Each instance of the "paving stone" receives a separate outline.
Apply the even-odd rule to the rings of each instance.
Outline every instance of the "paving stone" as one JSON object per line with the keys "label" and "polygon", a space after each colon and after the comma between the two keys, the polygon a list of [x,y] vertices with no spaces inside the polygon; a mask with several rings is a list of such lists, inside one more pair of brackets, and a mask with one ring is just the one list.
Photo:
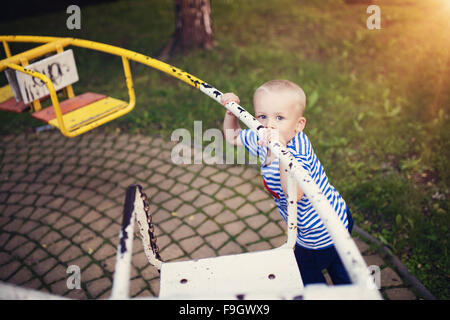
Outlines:
{"label": "paving stone", "polygon": [[218,172],[218,170],[211,166],[205,166],[201,172],[200,173],[201,176],[206,177],[207,177]]}
{"label": "paving stone", "polygon": [[188,253],[191,253],[201,245],[204,243],[204,239],[198,236],[194,236],[183,240],[179,242],[180,246]]}
{"label": "paving stone", "polygon": [[33,252],[24,259],[25,263],[30,266],[36,265],[39,262],[43,261],[49,257],[49,254],[41,248],[36,248]]}
{"label": "paving stone", "polygon": [[233,236],[239,233],[243,230],[244,230],[246,226],[245,225],[242,221],[235,221],[237,222],[232,222],[225,225],[224,228],[229,234]]}
{"label": "paving stone", "polygon": [[57,222],[53,224],[53,228],[60,230],[69,225],[69,224],[73,224],[75,222],[71,217],[64,215],[60,217]]}
{"label": "paving stone", "polygon": [[211,176],[210,179],[214,181],[215,182],[219,183],[223,183],[229,176],[230,175],[222,171],[216,174]]}
{"label": "paving stone", "polygon": [[223,212],[213,218],[220,224],[225,224],[225,223],[237,220],[239,218],[234,213],[228,210],[223,211]]}
{"label": "paving stone", "polygon": [[202,192],[211,196],[212,195],[216,193],[220,188],[220,185],[219,185],[215,183],[210,183],[208,184],[202,188],[201,189]]}
{"label": "paving stone", "polygon": [[169,234],[170,234],[179,227],[182,222],[178,219],[177,218],[173,218],[173,219],[166,221],[158,225],[163,229],[163,230]]}
{"label": "paving stone", "polygon": [[59,256],[59,260],[63,262],[69,262],[74,259],[79,257],[82,253],[82,252],[79,248],[75,246],[71,246],[63,251],[63,253]]}
{"label": "paving stone", "polygon": [[3,265],[12,260],[12,256],[9,254],[5,252],[0,252],[0,265]]}
{"label": "paving stone", "polygon": [[356,237],[353,238],[353,239],[359,250],[362,254],[368,250],[369,249],[369,245],[360,239]]}
{"label": "paving stone", "polygon": [[69,290],[67,294],[65,294],[65,297],[72,299],[79,300],[86,300],[87,298],[86,292],[82,289],[78,289],[74,288],[74,289]]}
{"label": "paving stone", "polygon": [[191,254],[191,258],[194,259],[200,259],[204,258],[215,257],[216,255],[213,249],[206,244],[205,244]]}
{"label": "paving stone", "polygon": [[[47,259],[46,262],[49,266],[54,266],[49,268],[49,272],[46,273],[44,277],[44,281],[49,284],[52,283],[62,280],[66,281],[68,274],[66,273],[66,269],[63,265],[59,264],[57,260],[51,257],[52,258]],[[66,285],[64,291],[68,289]]]}
{"label": "paving stone", "polygon": [[56,295],[63,296],[64,296],[65,292],[67,292],[68,288],[67,287],[67,283],[65,279],[64,279],[52,284],[51,285],[51,292]]}
{"label": "paving stone", "polygon": [[105,276],[104,271],[103,269],[96,264],[94,263],[92,263],[91,265],[84,270],[82,272],[81,277],[82,281],[91,281],[91,280],[100,278]]}
{"label": "paving stone", "polygon": [[29,238],[33,239],[37,241],[39,241],[45,234],[49,232],[50,228],[47,226],[44,225],[40,227],[36,229],[35,229],[28,234]]}
{"label": "paving stone", "polygon": [[255,232],[249,229],[247,229],[239,235],[236,239],[237,242],[242,245],[245,246],[252,242],[254,242],[260,239],[260,236]]}
{"label": "paving stone", "polygon": [[111,220],[103,217],[88,225],[93,230],[100,232],[98,233],[103,233],[104,230],[108,227],[111,222]]}
{"label": "paving stone", "polygon": [[208,180],[202,177],[198,176],[190,183],[190,185],[192,188],[199,189],[204,186],[208,184],[209,182]]}
{"label": "paving stone", "polygon": [[372,265],[376,265],[376,266],[380,267],[384,265],[384,261],[383,260],[379,255],[375,254],[373,255],[363,255],[363,257],[367,265],[368,266]]}
{"label": "paving stone", "polygon": [[174,211],[179,207],[182,202],[181,200],[177,198],[173,198],[165,202],[163,206],[164,206],[164,208],[170,211]]}
{"label": "paving stone", "polygon": [[213,217],[221,213],[224,207],[221,203],[215,202],[217,203],[213,203],[202,208],[202,211],[206,213],[209,217]]}
{"label": "paving stone", "polygon": [[111,288],[112,284],[111,280],[106,277],[104,277],[99,279],[91,281],[86,284],[86,288],[90,295],[94,297],[94,298],[98,298],[103,292],[108,290],[108,288]]}
{"label": "paving stone", "polygon": [[188,191],[183,193],[179,196],[184,200],[187,201],[191,201],[197,197],[200,193],[198,190],[190,190]]}
{"label": "paving stone", "polygon": [[388,267],[381,270],[381,286],[384,287],[389,287],[402,285],[402,281],[398,274],[392,269],[392,268]]}
{"label": "paving stone", "polygon": [[167,247],[162,250],[161,251],[161,255],[164,256],[164,261],[170,261],[180,257],[184,255],[184,253],[180,247],[177,244],[173,243]]}
{"label": "paving stone", "polygon": [[277,248],[281,246],[286,243],[287,239],[286,235],[282,235],[277,237],[276,237],[269,240],[269,241],[272,246],[272,247]]}
{"label": "paving stone", "polygon": [[258,212],[258,211],[252,204],[246,203],[245,205],[236,210],[236,214],[240,217],[244,218],[245,217],[257,214]]}
{"label": "paving stone", "polygon": [[259,231],[259,233],[263,238],[268,238],[280,235],[283,231],[282,231],[275,223],[271,222],[267,224]]}
{"label": "paving stone", "polygon": [[57,242],[47,245],[47,248],[46,246],[47,251],[56,256],[57,256],[67,249],[70,245],[71,247],[71,242],[67,239],[63,239]]}
{"label": "paving stone", "polygon": [[225,186],[230,187],[232,188],[237,186],[238,185],[242,184],[245,181],[240,178],[235,176],[230,176],[226,181],[224,184]]}
{"label": "paving stone", "polygon": [[253,252],[267,250],[271,249],[272,247],[269,242],[265,241],[261,241],[247,246],[248,250],[251,252]]}
{"label": "paving stone", "polygon": [[219,252],[219,256],[225,255],[236,254],[242,253],[242,249],[238,244],[233,241],[230,241],[217,252]]}
{"label": "paving stone", "polygon": [[259,201],[254,205],[262,212],[270,212],[275,206],[273,199],[266,199],[268,200]]}
{"label": "paving stone", "polygon": [[255,168],[247,168],[241,175],[242,178],[244,179],[251,180],[261,175],[259,171],[254,169]]}
{"label": "paving stone", "polygon": [[[247,196],[247,198],[248,200],[253,202],[258,201],[265,199],[269,199],[270,195],[264,191],[260,189],[255,189],[255,190],[251,192],[251,194]],[[273,201],[272,199],[269,200]]]}
{"label": "paving stone", "polygon": [[229,208],[233,210],[234,210],[241,206],[245,201],[245,199],[239,196],[237,196],[230,199],[224,201],[225,205]]}
{"label": "paving stone", "polygon": [[179,227],[171,233],[171,235],[175,240],[179,240],[184,238],[189,237],[195,234],[195,233],[192,229],[192,228],[186,225],[182,225]]}
{"label": "paving stone", "polygon": [[181,183],[188,184],[193,180],[194,176],[194,174],[190,173],[185,173],[185,174],[178,177],[177,176],[177,181]]}
{"label": "paving stone", "polygon": [[263,215],[261,214],[246,218],[245,221],[252,229],[257,229],[259,228],[269,220]]}
{"label": "paving stone", "polygon": [[197,208],[201,208],[214,201],[212,198],[203,194],[202,194],[193,202],[193,206]]}
{"label": "paving stone", "polygon": [[22,245],[27,242],[27,239],[21,235],[13,235],[4,247],[8,252],[12,251],[21,245]]}
{"label": "paving stone", "polygon": [[13,252],[16,257],[23,259],[31,252],[36,248],[36,244],[32,242],[27,242],[27,243],[23,245],[18,248]]}
{"label": "paving stone", "polygon": [[81,222],[85,224],[89,224],[103,217],[102,216],[102,215],[95,211],[93,211],[92,209],[81,218]]}
{"label": "paving stone", "polygon": [[184,218],[185,223],[186,223],[192,227],[197,227],[204,222],[207,218],[207,217],[205,214],[201,213],[197,213],[186,216]]}
{"label": "paving stone", "polygon": [[24,267],[22,267],[18,272],[14,274],[14,276],[9,279],[8,282],[13,283],[19,285],[21,285],[32,279],[33,279],[34,276],[28,268]]}
{"label": "paving stone", "polygon": [[130,281],[130,289],[129,293],[130,297],[134,297],[138,295],[143,289],[147,287],[147,283],[142,279],[141,278],[137,278]]}
{"label": "paving stone", "polygon": [[48,257],[48,258],[42,261],[39,261],[39,263],[34,265],[33,266],[33,271],[41,276],[42,276],[50,272],[58,263],[53,257]]}
{"label": "paving stone", "polygon": [[385,290],[385,293],[390,300],[417,300],[417,299],[413,292],[410,290],[406,288],[391,288],[393,289],[389,289]]}
{"label": "paving stone", "polygon": [[211,220],[207,220],[207,221],[197,228],[197,232],[201,235],[203,236],[217,231],[220,229],[218,225],[214,222]]}
{"label": "paving stone", "polygon": [[216,249],[224,245],[225,242],[229,240],[229,235],[224,232],[219,232],[208,236],[205,238],[208,244],[209,245]]}
{"label": "paving stone", "polygon": [[162,204],[169,199],[173,198],[172,197],[170,194],[164,191],[160,191],[151,198],[151,202],[150,203],[152,202],[160,204],[160,203]]}
{"label": "paving stone", "polygon": [[238,194],[243,195],[248,195],[253,190],[253,186],[249,183],[245,183],[239,186],[234,188],[234,189]]}

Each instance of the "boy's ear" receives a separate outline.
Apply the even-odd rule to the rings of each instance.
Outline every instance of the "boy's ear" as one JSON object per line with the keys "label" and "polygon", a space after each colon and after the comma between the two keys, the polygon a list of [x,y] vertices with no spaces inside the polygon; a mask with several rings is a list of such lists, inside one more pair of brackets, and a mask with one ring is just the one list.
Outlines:
{"label": "boy's ear", "polygon": [[297,124],[296,131],[297,133],[303,131],[306,125],[306,118],[304,117],[300,117]]}

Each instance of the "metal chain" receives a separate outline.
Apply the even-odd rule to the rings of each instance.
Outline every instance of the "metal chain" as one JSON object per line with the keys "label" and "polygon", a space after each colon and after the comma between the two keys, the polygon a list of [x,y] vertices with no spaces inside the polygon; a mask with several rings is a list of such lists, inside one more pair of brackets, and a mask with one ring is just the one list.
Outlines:
{"label": "metal chain", "polygon": [[148,231],[150,240],[150,245],[154,253],[156,258],[162,261],[160,254],[160,250],[157,244],[157,238],[155,234],[154,233],[154,227],[152,223],[152,216],[149,212],[150,208],[147,195],[142,191],[141,192],[141,199],[143,200],[144,204],[144,209],[149,227]]}

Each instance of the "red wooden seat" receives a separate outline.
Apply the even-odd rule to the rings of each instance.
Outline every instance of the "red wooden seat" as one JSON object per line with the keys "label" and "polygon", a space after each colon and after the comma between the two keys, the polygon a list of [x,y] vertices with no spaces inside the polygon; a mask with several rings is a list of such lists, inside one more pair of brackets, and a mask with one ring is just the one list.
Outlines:
{"label": "red wooden seat", "polygon": [[[80,108],[90,104],[96,101],[107,98],[107,96],[100,94],[89,92],[76,96],[61,102],[60,103],[60,108],[63,115],[72,111]],[[43,109],[39,111],[32,114],[33,117],[37,119],[48,123],[51,119],[52,120],[56,118],[56,114],[52,105],[48,107]]]}
{"label": "red wooden seat", "polygon": [[26,105],[22,102],[24,101],[17,102],[15,98],[13,97],[1,103],[0,104],[0,110],[5,111],[20,113],[21,113],[28,109],[30,105]]}

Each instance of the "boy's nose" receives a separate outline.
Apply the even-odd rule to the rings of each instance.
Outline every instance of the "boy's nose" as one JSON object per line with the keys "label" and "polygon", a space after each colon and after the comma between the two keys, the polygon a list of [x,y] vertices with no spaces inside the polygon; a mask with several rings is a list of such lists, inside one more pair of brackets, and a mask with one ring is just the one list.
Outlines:
{"label": "boy's nose", "polygon": [[275,129],[275,124],[273,120],[271,119],[270,118],[267,122],[267,128]]}

